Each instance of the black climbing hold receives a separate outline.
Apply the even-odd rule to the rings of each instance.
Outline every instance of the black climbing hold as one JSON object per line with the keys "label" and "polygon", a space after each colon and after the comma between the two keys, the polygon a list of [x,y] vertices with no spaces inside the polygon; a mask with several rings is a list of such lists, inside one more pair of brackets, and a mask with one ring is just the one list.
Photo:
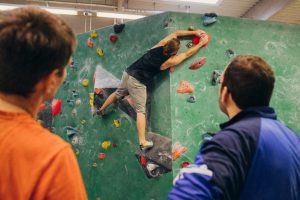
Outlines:
{"label": "black climbing hold", "polygon": [[193,43],[191,42],[187,43],[186,46],[187,48],[191,48],[193,45]]}
{"label": "black climbing hold", "polygon": [[68,98],[67,102],[69,106],[73,107],[75,102],[74,100],[69,100]]}
{"label": "black climbing hold", "polygon": [[207,132],[202,135],[202,139],[203,143],[211,140],[216,133],[212,132]]}
{"label": "black climbing hold", "polygon": [[113,27],[115,33],[117,34],[122,32],[125,27],[125,24],[123,23],[121,24],[115,24]]}
{"label": "black climbing hold", "polygon": [[203,25],[206,26],[210,25],[216,22],[217,20],[217,14],[213,13],[205,13],[202,18],[203,22]]}
{"label": "black climbing hold", "polygon": [[217,17],[217,14],[215,13],[205,13],[204,16],[211,17]]}
{"label": "black climbing hold", "polygon": [[168,19],[164,21],[164,25],[165,29],[167,27],[169,27],[169,26],[173,21],[173,19],[171,18]]}
{"label": "black climbing hold", "polygon": [[230,49],[227,49],[225,52],[226,56],[229,58],[231,58],[235,56],[235,54],[234,50]]}
{"label": "black climbing hold", "polygon": [[211,84],[214,85],[215,85],[219,82],[221,74],[222,73],[218,70],[214,70],[212,76]]}
{"label": "black climbing hold", "polygon": [[72,93],[73,97],[77,97],[79,94],[77,90],[72,90]]}
{"label": "black climbing hold", "polygon": [[190,96],[187,100],[187,102],[191,103],[195,103],[196,101],[196,100],[195,96]]}

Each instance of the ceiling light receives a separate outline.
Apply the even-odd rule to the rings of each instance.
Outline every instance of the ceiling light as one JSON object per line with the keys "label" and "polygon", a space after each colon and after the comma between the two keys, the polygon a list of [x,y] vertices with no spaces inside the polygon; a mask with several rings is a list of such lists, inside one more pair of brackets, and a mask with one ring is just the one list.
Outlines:
{"label": "ceiling light", "polygon": [[111,18],[126,19],[137,19],[145,17],[146,16],[141,15],[127,14],[116,13],[104,12],[97,12],[96,15],[97,13],[97,17]]}
{"label": "ceiling light", "polygon": [[[54,14],[73,15],[77,15],[79,13],[75,10],[67,9],[55,8],[39,7],[46,10]],[[26,5],[21,5],[5,4],[0,4],[0,10],[9,10],[24,6]]]}
{"label": "ceiling light", "polygon": [[174,0],[176,1],[172,0],[163,0],[165,1],[174,2],[175,4],[175,2],[179,3],[177,2],[186,3],[192,3],[205,4],[216,5],[222,0]]}

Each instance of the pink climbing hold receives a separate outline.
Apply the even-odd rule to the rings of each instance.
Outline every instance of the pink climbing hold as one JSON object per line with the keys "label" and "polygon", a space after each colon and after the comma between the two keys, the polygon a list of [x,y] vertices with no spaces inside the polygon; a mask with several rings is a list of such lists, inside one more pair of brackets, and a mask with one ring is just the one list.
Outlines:
{"label": "pink climbing hold", "polygon": [[181,81],[180,84],[180,86],[177,90],[178,93],[193,93],[194,91],[194,90],[189,82],[185,81]]}
{"label": "pink climbing hold", "polygon": [[188,166],[189,165],[191,164],[187,161],[185,161],[181,163],[181,168],[184,168]]}
{"label": "pink climbing hold", "polygon": [[62,100],[60,99],[54,99],[52,102],[52,114],[55,118],[55,116],[61,113]]}
{"label": "pink climbing hold", "polygon": [[190,65],[189,69],[194,70],[198,69],[203,66],[206,62],[206,57],[202,57],[198,58],[195,58],[191,65]]}
{"label": "pink climbing hold", "polygon": [[91,38],[88,38],[87,45],[88,47],[92,48],[93,47],[93,43]]}

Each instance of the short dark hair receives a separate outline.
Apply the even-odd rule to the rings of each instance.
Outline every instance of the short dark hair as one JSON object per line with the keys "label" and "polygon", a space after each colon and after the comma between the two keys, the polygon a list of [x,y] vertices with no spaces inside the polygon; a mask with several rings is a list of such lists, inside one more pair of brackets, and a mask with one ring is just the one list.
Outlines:
{"label": "short dark hair", "polygon": [[235,57],[225,70],[222,84],[221,88],[226,86],[231,94],[233,99],[239,108],[242,109],[255,106],[268,106],[271,98],[272,92],[274,87],[275,79],[273,72],[269,65],[261,58],[257,56],[251,55],[240,55]]}
{"label": "short dark hair", "polygon": [[0,12],[0,92],[7,94],[14,94],[28,97],[34,90],[34,86],[43,78],[51,73],[54,69],[59,69],[59,74],[61,77],[63,71],[68,63],[69,59],[75,48],[76,44],[75,36],[71,28],[60,18],[46,11],[34,6],[28,6],[8,11]]}
{"label": "short dark hair", "polygon": [[164,51],[164,54],[169,55],[171,55],[175,53],[179,50],[180,46],[180,41],[176,38],[174,38],[170,40],[164,45],[163,53]]}

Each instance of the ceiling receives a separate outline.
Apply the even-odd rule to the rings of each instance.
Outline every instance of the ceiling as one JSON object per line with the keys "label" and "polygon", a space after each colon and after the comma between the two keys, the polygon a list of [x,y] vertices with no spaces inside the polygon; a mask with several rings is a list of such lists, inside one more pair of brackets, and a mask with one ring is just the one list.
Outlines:
{"label": "ceiling", "polygon": [[[214,6],[205,4],[195,4],[181,3],[177,0],[0,0],[0,3],[19,4],[33,4],[41,6],[55,7],[59,7],[90,11],[110,11],[146,15],[150,15],[166,11],[171,11],[197,13],[201,13],[214,12],[220,15],[226,16],[243,17],[262,20],[268,20],[300,24],[300,0],[224,0],[220,0],[219,4]],[[73,28],[76,33],[80,33],[106,26],[116,23],[116,19],[107,18],[91,17],[81,15],[75,16],[65,15],[61,15],[69,25]]]}

